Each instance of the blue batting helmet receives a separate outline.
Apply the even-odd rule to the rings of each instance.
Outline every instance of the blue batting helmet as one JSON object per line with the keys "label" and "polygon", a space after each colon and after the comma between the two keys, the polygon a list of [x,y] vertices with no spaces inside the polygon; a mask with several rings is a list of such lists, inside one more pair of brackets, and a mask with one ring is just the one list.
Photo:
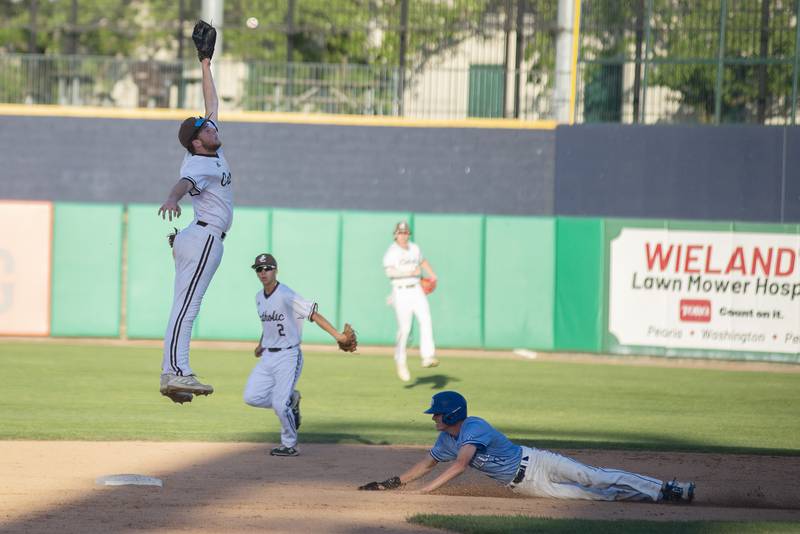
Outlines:
{"label": "blue batting helmet", "polygon": [[467,416],[467,401],[462,395],[454,391],[446,391],[435,394],[432,398],[430,408],[422,413],[433,414],[443,414],[442,422],[448,425],[453,425],[464,420]]}

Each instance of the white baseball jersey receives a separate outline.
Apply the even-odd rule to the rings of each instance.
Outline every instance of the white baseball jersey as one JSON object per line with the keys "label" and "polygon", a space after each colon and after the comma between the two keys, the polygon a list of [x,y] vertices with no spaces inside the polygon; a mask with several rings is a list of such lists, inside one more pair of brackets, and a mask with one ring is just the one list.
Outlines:
{"label": "white baseball jersey", "polygon": [[262,289],[256,295],[256,304],[258,313],[262,322],[263,333],[260,345],[265,348],[283,348],[292,347],[300,344],[302,337],[303,319],[310,320],[317,308],[317,304],[306,300],[287,286],[278,283],[271,295],[267,296]]}
{"label": "white baseball jersey", "polygon": [[398,328],[396,336],[394,359],[399,366],[405,366],[407,359],[407,343],[412,325],[413,316],[417,317],[420,330],[420,355],[424,363],[433,360],[435,353],[435,349],[429,305],[419,283],[420,276],[412,274],[418,268],[424,260],[420,248],[412,242],[408,242],[408,248],[403,248],[394,241],[389,247],[383,258],[383,265],[391,281],[393,287],[392,296],[392,303],[395,309]]}
{"label": "white baseball jersey", "polygon": [[408,242],[408,248],[403,248],[394,241],[388,249],[383,258],[383,265],[385,269],[392,268],[400,274],[408,274],[408,276],[392,277],[391,282],[393,286],[405,286],[419,282],[419,276],[412,274],[420,265],[424,259],[419,247],[414,242]]}
{"label": "white baseball jersey", "polygon": [[180,169],[180,178],[190,181],[193,187],[189,191],[193,205],[195,219],[206,222],[224,232],[228,232],[232,224],[233,212],[233,196],[231,171],[221,149],[219,149],[216,156],[193,155],[187,151]]}

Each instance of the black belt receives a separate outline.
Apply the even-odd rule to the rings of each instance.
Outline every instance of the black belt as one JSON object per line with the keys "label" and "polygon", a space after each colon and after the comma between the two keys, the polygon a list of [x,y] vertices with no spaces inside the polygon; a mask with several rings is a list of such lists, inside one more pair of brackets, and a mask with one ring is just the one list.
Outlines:
{"label": "black belt", "polygon": [[412,288],[417,286],[418,284],[414,283],[416,284],[405,285],[399,286],[396,287],[401,288]]}
{"label": "black belt", "polygon": [[279,352],[284,350],[288,350],[296,347],[299,345],[292,345],[294,346],[286,347],[275,347],[267,348],[266,350],[270,352]]}
{"label": "black belt", "polygon": [[526,456],[521,459],[521,463],[517,473],[515,477],[512,482],[514,484],[518,484],[524,479],[526,472],[527,467],[527,463],[522,462],[528,462],[529,458],[530,457]]}
{"label": "black belt", "polygon": [[[208,226],[208,223],[204,221],[198,220],[196,224],[202,227],[204,227]],[[224,240],[226,236],[226,234],[227,233],[223,232],[221,234],[221,239]]]}

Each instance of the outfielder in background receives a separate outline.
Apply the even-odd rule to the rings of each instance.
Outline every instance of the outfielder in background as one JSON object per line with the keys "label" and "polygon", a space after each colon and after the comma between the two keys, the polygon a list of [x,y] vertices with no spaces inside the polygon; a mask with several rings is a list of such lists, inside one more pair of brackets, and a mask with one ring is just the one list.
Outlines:
{"label": "outfielder in background", "polygon": [[410,374],[407,364],[407,343],[412,324],[412,316],[416,316],[420,332],[420,353],[423,367],[435,367],[440,363],[435,357],[435,351],[430,310],[426,295],[422,286],[421,280],[423,268],[427,273],[426,283],[430,284],[429,292],[435,288],[437,278],[430,264],[423,256],[418,245],[410,241],[410,228],[407,222],[403,221],[396,224],[394,231],[394,241],[383,256],[383,265],[386,276],[390,279],[392,287],[391,302],[395,310],[397,328],[394,358],[398,377],[405,382],[410,381]]}
{"label": "outfielder in background", "polygon": [[174,298],[164,341],[160,392],[178,403],[192,401],[192,395],[207,395],[213,393],[213,387],[197,381],[189,361],[189,348],[193,322],[199,311],[202,299],[221,261],[223,254],[223,241],[232,224],[233,214],[233,188],[230,168],[224,156],[218,130],[218,99],[211,70],[211,63],[216,35],[215,29],[201,20],[194,28],[193,38],[197,47],[202,71],[202,87],[206,113],[204,117],[192,117],[184,120],[179,129],[178,139],[186,151],[180,170],[179,179],[160,208],[158,214],[170,220],[181,215],[180,201],[188,193],[192,199],[194,218],[186,228],[169,236],[175,263]]}
{"label": "outfielder in background", "polygon": [[465,397],[454,391],[445,391],[434,395],[429,409],[424,412],[431,415],[440,436],[425,458],[402,474],[380,482],[371,482],[359,487],[360,490],[385,490],[396,489],[427,474],[440,462],[453,462],[446,470],[422,488],[423,493],[432,492],[463,473],[467,467],[472,467],[507,486],[516,493],[533,497],[611,501],[620,500],[658,502],[692,502],[696,484],[675,481],[666,482],[647,476],[620,470],[593,467],[549,451],[516,445],[482,418],[467,415],[467,403]]}
{"label": "outfielder in background", "polygon": [[277,262],[271,254],[264,253],[257,256],[252,266],[263,287],[256,295],[256,306],[262,325],[262,336],[254,352],[259,359],[249,377],[244,390],[244,402],[251,406],[265,408],[273,408],[281,424],[281,446],[272,449],[270,454],[276,456],[297,456],[298,429],[301,422],[300,406],[301,394],[295,388],[303,367],[303,355],[300,347],[304,319],[314,322],[335,339],[343,351],[354,352],[357,346],[356,334],[347,323],[342,333],[338,332],[323,315],[318,312],[316,303],[306,300],[287,286],[279,283],[277,279]]}

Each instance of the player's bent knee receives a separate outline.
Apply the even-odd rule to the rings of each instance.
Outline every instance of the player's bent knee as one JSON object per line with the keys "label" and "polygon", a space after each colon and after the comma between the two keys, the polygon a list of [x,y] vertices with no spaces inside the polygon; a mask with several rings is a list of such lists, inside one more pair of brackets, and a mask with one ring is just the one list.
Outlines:
{"label": "player's bent knee", "polygon": [[269,408],[273,407],[272,406],[269,398],[262,395],[253,394],[245,393],[243,399],[246,404],[253,407]]}

